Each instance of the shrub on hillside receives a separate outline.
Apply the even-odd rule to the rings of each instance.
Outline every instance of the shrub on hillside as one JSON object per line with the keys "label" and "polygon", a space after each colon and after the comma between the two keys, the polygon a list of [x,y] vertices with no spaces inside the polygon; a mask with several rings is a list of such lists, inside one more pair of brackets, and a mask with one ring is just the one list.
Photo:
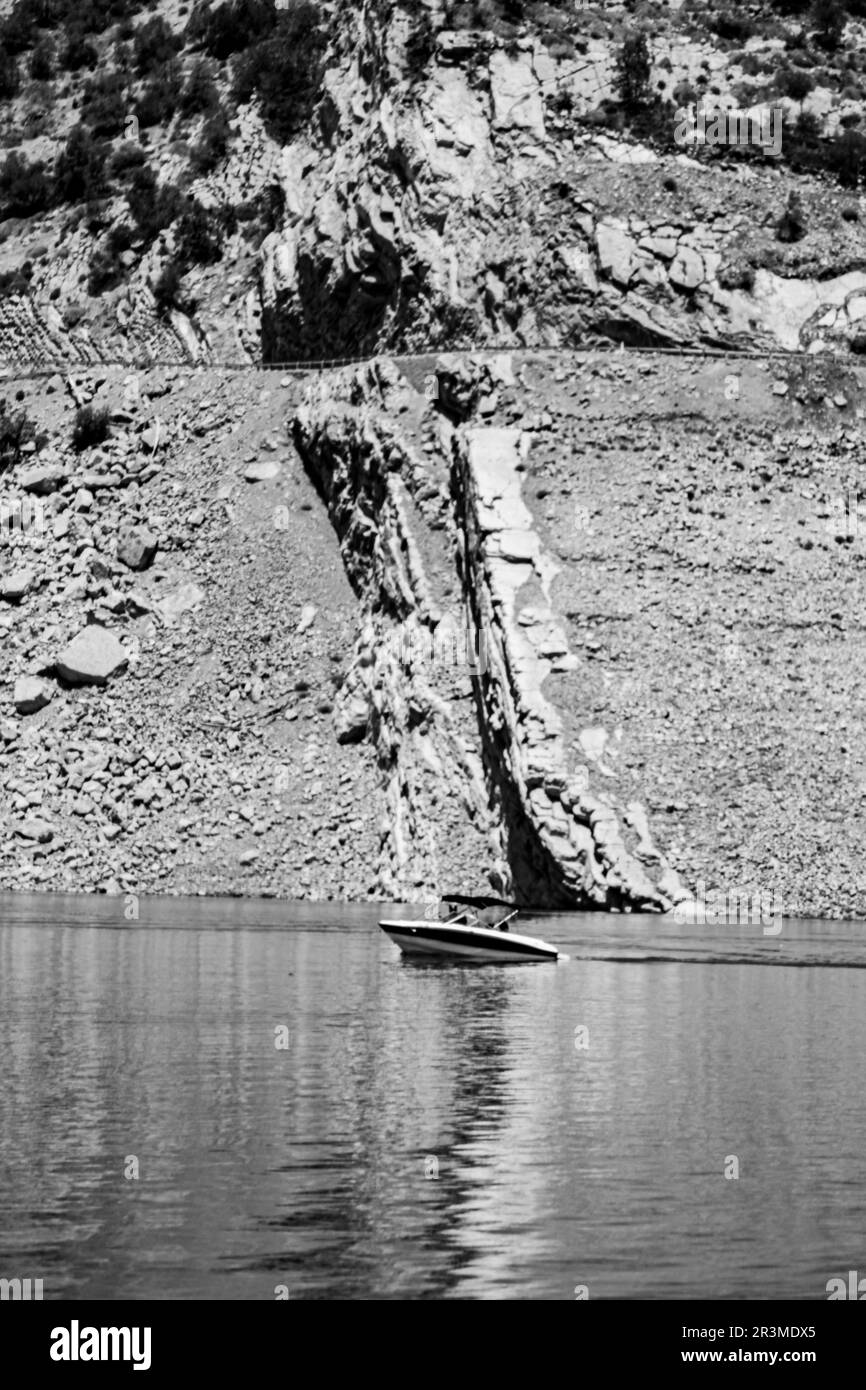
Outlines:
{"label": "shrub on hillside", "polygon": [[26,294],[29,292],[32,275],[32,263],[26,260],[22,265],[13,270],[0,273],[0,298]]}
{"label": "shrub on hillside", "polygon": [[806,235],[805,217],[798,193],[794,189],[789,193],[786,207],[776,226],[776,236],[778,241],[787,243],[799,241]]}
{"label": "shrub on hillside", "polygon": [[207,0],[199,0],[187,25],[186,38],[188,42],[202,49],[222,63],[234,54],[243,52],[252,44],[265,38],[276,25],[277,13],[273,0],[229,0],[211,9]]}
{"label": "shrub on hillside", "polygon": [[134,112],[142,128],[147,128],[164,123],[169,123],[175,114],[182,90],[182,80],[178,64],[174,61],[166,65],[161,73],[153,77],[146,85],[134,108]]}
{"label": "shrub on hillside", "polygon": [[639,32],[627,36],[617,54],[615,68],[615,88],[624,107],[628,110],[633,110],[646,103],[650,94],[651,61],[647,39],[645,33]]}
{"label": "shrub on hillside", "polygon": [[805,144],[818,145],[821,131],[821,123],[819,119],[813,112],[801,111],[798,115],[790,132],[795,140]]}
{"label": "shrub on hillside", "polygon": [[148,76],[162,68],[174,58],[181,45],[181,39],[175,35],[163,17],[158,15],[153,17],[136,30],[133,45],[135,67],[140,76]]}
{"label": "shrub on hillside", "polygon": [[268,183],[259,193],[256,199],[256,211],[262,226],[264,234],[268,235],[282,226],[286,211],[286,196],[282,185],[277,183]]}
{"label": "shrub on hillside", "polygon": [[736,263],[730,262],[722,265],[718,272],[718,282],[721,288],[728,290],[743,289],[749,292],[753,291],[756,275],[755,267],[747,261],[741,261]]}
{"label": "shrub on hillside", "polygon": [[834,174],[843,185],[853,187],[858,185],[866,173],[866,137],[854,130],[846,129],[831,144],[828,151],[826,161],[828,169]]}
{"label": "shrub on hillside", "polygon": [[29,67],[29,76],[36,81],[49,81],[53,75],[54,69],[54,50],[53,45],[49,39],[43,37],[35,45],[31,55]]}
{"label": "shrub on hillside", "polygon": [[183,116],[208,115],[219,110],[219,94],[208,62],[200,59],[193,65],[184,84],[179,103],[179,110]]}
{"label": "shrub on hillside", "polygon": [[426,75],[436,49],[436,31],[431,18],[430,10],[423,0],[412,5],[411,0],[403,0],[403,8],[409,11],[412,18],[412,24],[406,44],[405,56],[408,76],[411,82],[417,82]]}
{"label": "shrub on hillside", "polygon": [[802,69],[794,68],[781,69],[777,76],[777,89],[780,93],[801,104],[813,89],[814,81],[810,73]]}
{"label": "shrub on hillside", "polygon": [[319,8],[310,0],[297,0],[289,10],[281,11],[269,37],[253,45],[237,63],[235,93],[238,100],[245,101],[258,96],[262,116],[269,133],[277,140],[287,141],[298,132],[309,118],[321,94],[324,71],[323,61],[326,39]]}
{"label": "shrub on hillside", "polygon": [[838,0],[815,0],[812,16],[812,21],[816,30],[816,41],[826,50],[832,51],[839,47],[847,19],[846,7]]}
{"label": "shrub on hillside", "polygon": [[79,451],[102,444],[108,436],[110,427],[110,413],[108,409],[88,403],[80,407],[76,413],[72,436],[72,442],[75,449]]}
{"label": "shrub on hillside", "polygon": [[142,0],[14,0],[10,13],[0,27],[0,38],[10,51],[21,52],[34,47],[40,30],[62,31],[66,34],[99,35],[114,24],[132,16],[142,8]]}
{"label": "shrub on hillside", "polygon": [[36,39],[36,27],[32,16],[19,4],[15,4],[10,14],[0,21],[0,49],[8,55],[20,55],[32,47]]}
{"label": "shrub on hillside", "polygon": [[91,69],[95,67],[98,62],[98,52],[95,46],[81,32],[70,35],[59,56],[59,62],[61,67],[70,72],[76,72],[84,68]]}
{"label": "shrub on hillside", "polygon": [[167,315],[172,308],[187,313],[192,307],[184,293],[182,271],[175,261],[169,261],[163,268],[153,287],[153,292],[158,312],[162,315]]}
{"label": "shrub on hillside", "polygon": [[11,411],[6,400],[0,401],[0,472],[20,462],[24,444],[33,441],[36,433],[35,425],[24,410]]}
{"label": "shrub on hillside", "polygon": [[698,94],[697,90],[691,83],[686,80],[681,80],[674,88],[672,95],[675,104],[679,107],[688,107],[698,101]]}
{"label": "shrub on hillside", "polygon": [[193,170],[200,175],[210,173],[226,155],[230,137],[230,125],[225,113],[220,110],[215,112],[205,120],[197,142],[191,149],[190,160]]}
{"label": "shrub on hillside", "polygon": [[20,75],[17,61],[11,53],[0,51],[0,100],[8,100],[14,98],[20,90]]}
{"label": "shrub on hillside", "polygon": [[710,26],[720,38],[740,43],[744,43],[758,31],[755,21],[749,15],[740,15],[732,11],[711,15]]}
{"label": "shrub on hillside", "polygon": [[125,85],[122,78],[113,72],[92,78],[85,83],[82,102],[82,115],[94,134],[112,138],[123,132],[128,112],[128,104]]}
{"label": "shrub on hillside", "polygon": [[133,170],[142,167],[147,161],[147,156],[141,146],[132,141],[126,141],[117,147],[111,156],[107,166],[109,175],[113,178],[122,178],[127,175]]}
{"label": "shrub on hillside", "polygon": [[153,171],[146,165],[134,171],[127,194],[127,204],[140,234],[145,241],[150,242],[163,230],[172,224],[184,209],[184,197],[174,184],[165,184],[158,186]]}
{"label": "shrub on hillside", "polygon": [[108,290],[115,288],[122,282],[126,272],[122,257],[125,251],[129,250],[132,238],[129,228],[122,224],[110,230],[103,244],[96,249],[90,258],[88,280],[88,293],[97,296]]}
{"label": "shrub on hillside", "polygon": [[765,71],[765,66],[768,60],[764,55],[745,52],[737,56],[736,63],[740,68],[744,76],[749,77],[754,77]]}
{"label": "shrub on hillside", "polygon": [[30,163],[17,152],[13,150],[0,168],[0,200],[4,217],[29,217],[50,207],[53,197],[52,181],[41,162]]}
{"label": "shrub on hillside", "polygon": [[195,264],[213,264],[222,258],[222,247],[221,242],[223,229],[219,215],[206,209],[194,199],[191,199],[187,208],[179,220],[177,231],[177,244],[179,254],[183,261]]}
{"label": "shrub on hillside", "polygon": [[95,141],[89,130],[80,124],[71,131],[65,147],[56,158],[54,174],[54,194],[56,202],[76,204],[97,198],[105,192],[106,184],[105,174],[106,148]]}

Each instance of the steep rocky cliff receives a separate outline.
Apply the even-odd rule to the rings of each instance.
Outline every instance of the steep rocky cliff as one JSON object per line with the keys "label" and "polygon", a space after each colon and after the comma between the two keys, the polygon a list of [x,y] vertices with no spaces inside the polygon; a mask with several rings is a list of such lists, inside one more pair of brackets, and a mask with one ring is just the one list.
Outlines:
{"label": "steep rocky cliff", "polygon": [[[862,106],[856,80],[860,22],[852,20],[837,55],[822,51],[795,17],[782,22],[771,9],[742,45],[701,28],[701,13],[644,4],[639,21],[619,6],[547,6],[552,31],[537,6],[488,4],[488,21],[467,29],[460,7],[368,1],[321,12],[322,72],[301,116],[277,131],[265,97],[245,98],[236,78],[246,38],[222,42],[182,7],[147,19],[125,0],[130,19],[92,19],[88,40],[106,76],[79,67],[63,80],[63,51],[49,81],[26,83],[27,48],[19,59],[19,92],[5,103],[6,148],[38,169],[29,180],[16,169],[0,182],[7,215],[0,250],[0,352],[11,362],[295,361],[392,351],[503,345],[575,345],[596,336],[642,345],[725,344],[820,348],[859,346],[866,282],[857,180]],[[676,102],[691,95],[720,104],[809,116],[815,141],[851,137],[836,161],[854,190],[822,172],[791,172],[805,148],[799,126],[786,125],[779,160],[758,151],[676,144]],[[651,105],[631,121],[617,105],[617,54],[635,30],[649,34]],[[153,22],[164,22],[168,75],[162,79],[156,43],[138,39]],[[790,96],[792,63],[804,64],[813,88],[799,101]],[[794,186],[800,211],[790,233],[778,230]],[[76,119],[95,136],[68,153],[69,129]],[[69,162],[87,203],[71,204]],[[56,42],[56,31],[35,28],[28,43]],[[244,4],[237,0],[235,25],[242,36]]]}

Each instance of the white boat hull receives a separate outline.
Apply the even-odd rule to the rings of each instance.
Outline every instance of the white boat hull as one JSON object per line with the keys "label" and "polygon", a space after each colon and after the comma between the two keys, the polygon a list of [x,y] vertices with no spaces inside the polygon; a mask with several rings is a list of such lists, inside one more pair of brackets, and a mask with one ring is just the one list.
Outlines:
{"label": "white boat hull", "polygon": [[566,959],[556,948],[541,940],[495,929],[434,922],[417,919],[404,921],[382,921],[379,926],[405,954],[422,957],[460,957],[474,960],[506,963]]}

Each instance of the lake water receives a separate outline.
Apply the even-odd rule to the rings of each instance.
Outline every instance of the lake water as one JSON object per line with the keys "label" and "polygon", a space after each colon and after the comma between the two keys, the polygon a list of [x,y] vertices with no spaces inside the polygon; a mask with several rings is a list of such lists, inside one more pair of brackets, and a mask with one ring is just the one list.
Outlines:
{"label": "lake water", "polygon": [[760,927],[684,927],[659,918],[563,915],[521,919],[521,927],[571,953],[567,962],[512,967],[406,963],[375,925],[381,910],[238,900],[142,900],[140,920],[126,922],[123,899],[0,895],[0,1277],[43,1277],[45,1297],[273,1299],[283,1285],[291,1298],[574,1298],[577,1285],[595,1298],[826,1298],[827,1279],[866,1268],[866,1091],[866,927],[860,923],[785,923],[779,938],[762,937]]}

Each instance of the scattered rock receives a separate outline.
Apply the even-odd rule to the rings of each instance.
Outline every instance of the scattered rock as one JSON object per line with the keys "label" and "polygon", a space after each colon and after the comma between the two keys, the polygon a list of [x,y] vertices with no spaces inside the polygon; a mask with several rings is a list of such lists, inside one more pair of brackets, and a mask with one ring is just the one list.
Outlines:
{"label": "scattered rock", "polygon": [[15,833],[21,837],[41,843],[49,843],[54,837],[54,827],[46,821],[34,818],[28,818],[13,827]]}
{"label": "scattered rock", "polygon": [[670,281],[676,288],[688,292],[695,290],[704,280],[706,276],[703,260],[700,254],[693,248],[686,246],[680,246],[668,272]]}
{"label": "scattered rock", "polygon": [[0,582],[0,597],[9,602],[18,602],[30,591],[35,582],[36,576],[34,571],[29,568],[22,568],[12,572]]}
{"label": "scattered rock", "polygon": [[64,468],[58,464],[44,463],[22,471],[18,476],[17,480],[22,489],[26,492],[38,495],[49,495],[65,484],[68,478],[68,474]]}
{"label": "scattered rock", "polygon": [[280,463],[276,460],[265,460],[254,462],[246,466],[244,473],[245,480],[249,482],[258,482],[270,480],[278,476],[280,472]]}
{"label": "scattered rock", "polygon": [[53,698],[54,692],[53,687],[45,680],[37,676],[21,676],[15,682],[13,701],[18,713],[26,716],[37,712],[49,704]]}
{"label": "scattered rock", "polygon": [[158,540],[151,532],[137,527],[123,532],[118,540],[117,555],[118,559],[131,570],[138,571],[144,570],[152,564],[158,549]]}
{"label": "scattered rock", "polygon": [[307,631],[312,625],[315,620],[317,613],[317,608],[311,604],[307,604],[302,607],[300,618],[296,628],[296,634],[300,635]]}
{"label": "scattered rock", "polygon": [[57,660],[56,667],[58,676],[69,683],[103,685],[127,664],[128,654],[114,634],[101,626],[93,625],[84,629],[64,648]]}

